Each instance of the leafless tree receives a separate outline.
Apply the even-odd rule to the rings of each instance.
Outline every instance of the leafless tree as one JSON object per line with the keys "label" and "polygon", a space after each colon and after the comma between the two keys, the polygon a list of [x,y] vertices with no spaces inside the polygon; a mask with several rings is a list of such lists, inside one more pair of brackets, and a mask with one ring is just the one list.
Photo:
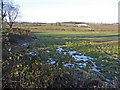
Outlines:
{"label": "leafless tree", "polygon": [[14,5],[13,2],[7,2],[5,5],[4,11],[5,10],[6,14],[5,21],[6,19],[8,26],[9,24],[9,26],[11,29],[15,21],[18,16],[19,10],[19,5]]}
{"label": "leafless tree", "polygon": [[4,20],[6,16],[6,9],[5,11],[6,6],[6,2],[8,2],[8,0],[1,0],[0,3],[0,14],[1,26],[1,30],[3,30],[3,26]]}

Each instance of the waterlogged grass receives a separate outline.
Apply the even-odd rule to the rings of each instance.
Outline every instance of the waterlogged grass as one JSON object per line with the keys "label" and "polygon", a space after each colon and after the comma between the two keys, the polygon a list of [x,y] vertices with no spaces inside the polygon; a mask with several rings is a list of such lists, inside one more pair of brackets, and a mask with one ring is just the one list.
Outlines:
{"label": "waterlogged grass", "polygon": [[118,43],[117,39],[118,37],[117,33],[82,33],[78,32],[58,31],[54,32],[50,31],[43,32],[41,31],[37,32],[33,32],[37,37],[38,39],[33,40],[30,42],[25,43],[21,46],[21,50],[9,56],[8,61],[4,62],[4,65],[13,65],[9,68],[11,68],[10,75],[8,73],[8,78],[10,81],[7,86],[11,85],[13,85],[9,87],[15,87],[40,88],[55,87],[59,88],[63,87],[76,88],[87,88],[94,87],[99,88],[97,87],[106,88],[119,88],[120,62],[118,52]]}
{"label": "waterlogged grass", "polygon": [[[63,67],[66,68],[68,68],[74,71],[80,71],[85,72],[90,75],[92,76],[93,74],[97,75],[95,77],[91,77],[91,79],[87,79],[90,77],[86,77],[86,79],[84,79],[84,83],[86,83],[90,81],[94,78],[94,80],[97,80],[101,82],[103,87],[118,87],[118,82],[120,67],[119,62],[120,62],[118,54],[118,43],[117,39],[118,37],[117,33],[112,33],[114,34],[108,33],[87,33],[69,32],[34,32],[38,38],[39,39],[35,41],[31,41],[29,45],[30,48],[28,52],[34,52],[34,54],[30,56],[35,57],[37,58],[35,59],[45,64],[47,64],[55,68],[58,66],[63,69]],[[75,57],[78,57],[78,61],[77,62]],[[84,62],[86,56],[87,58],[86,62],[85,60]],[[91,57],[93,59],[91,59],[87,57]],[[29,47],[27,46],[26,46],[22,48]],[[71,53],[70,55],[71,51],[73,51],[72,54]],[[62,74],[61,76],[63,77],[64,75]],[[82,55],[85,55],[83,58]],[[81,57],[79,59],[78,55],[79,56]]]}

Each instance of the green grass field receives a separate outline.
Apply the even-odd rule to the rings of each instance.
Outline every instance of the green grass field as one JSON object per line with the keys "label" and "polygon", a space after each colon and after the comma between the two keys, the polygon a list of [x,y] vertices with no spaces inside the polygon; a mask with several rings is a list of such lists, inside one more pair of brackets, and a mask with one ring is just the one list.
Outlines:
{"label": "green grass field", "polygon": [[[55,31],[57,32],[47,31],[46,32],[40,31],[34,32],[34,29],[32,33],[33,33],[37,36],[38,40],[30,43],[31,47],[34,47],[35,49],[40,48],[40,50],[42,50],[47,53],[47,57],[46,54],[44,57],[46,57],[45,59],[43,58],[43,61],[49,61],[48,57],[49,58],[53,59],[50,61],[53,63],[55,63],[50,65],[53,65],[57,63],[65,63],[61,65],[74,69],[78,71],[85,71],[90,73],[91,74],[95,73],[97,75],[96,80],[99,77],[100,80],[105,82],[109,83],[108,86],[113,85],[115,88],[116,86],[117,85],[113,84],[117,82],[116,77],[118,78],[119,71],[118,68],[120,68],[119,65],[120,57],[119,59],[118,52],[118,34],[116,33],[93,33],[87,32],[89,33],[79,32],[75,32]],[[70,51],[74,51],[73,52],[72,54],[70,54]],[[88,58],[89,56],[94,59],[90,59]],[[82,58],[82,55],[86,55],[84,56]],[[60,51],[59,49],[63,48]],[[84,59],[87,57],[87,60]],[[32,48],[32,52],[34,52]],[[57,49],[59,50],[57,51],[56,51]],[[114,58],[116,57],[117,59]],[[94,65],[95,63],[95,67]]]}
{"label": "green grass field", "polygon": [[[118,33],[116,32],[101,32],[95,31],[97,32],[84,31],[80,31],[81,29],[80,27],[79,30],[73,31],[75,30],[70,29],[72,27],[67,27],[68,29],[62,31],[62,29],[54,29],[56,28],[60,28],[60,26],[52,27],[51,26],[45,27],[42,26],[41,28],[31,27],[29,27],[32,33],[36,35],[37,39],[22,44],[20,53],[19,54],[15,54],[17,59],[17,63],[14,64],[15,70],[14,68],[11,72],[12,77],[22,79],[22,85],[29,88],[34,87],[38,88],[41,87],[55,87],[59,88],[64,87],[90,87],[88,88],[93,87],[99,88],[97,87],[106,88],[118,88],[119,86],[120,70],[120,58],[118,48]],[[11,56],[8,58],[10,59],[13,57]],[[43,28],[47,28],[47,29],[43,30]],[[27,27],[23,27],[21,28],[25,28]],[[50,29],[48,30],[49,27]]]}

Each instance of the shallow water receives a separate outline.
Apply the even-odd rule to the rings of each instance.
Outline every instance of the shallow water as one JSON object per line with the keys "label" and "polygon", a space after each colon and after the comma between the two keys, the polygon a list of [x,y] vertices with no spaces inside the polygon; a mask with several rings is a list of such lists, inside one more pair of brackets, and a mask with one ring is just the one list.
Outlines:
{"label": "shallow water", "polygon": [[64,66],[70,66],[74,67],[74,64],[69,63],[65,63],[67,64],[64,64]]}
{"label": "shallow water", "polygon": [[47,50],[45,51],[49,53],[51,51]]}
{"label": "shallow water", "polygon": [[120,59],[115,57],[111,55],[106,54],[108,55],[107,56],[114,58],[112,59],[120,60]]}
{"label": "shallow water", "polygon": [[[88,63],[92,63],[93,65],[91,70],[90,68],[90,70],[101,73],[102,72],[98,72],[101,71],[95,68],[97,67],[94,61],[91,60],[97,60],[97,58],[91,58],[90,56],[86,56],[82,54],[79,52],[77,52],[73,50],[67,50],[65,47],[64,49],[61,47],[59,47],[55,50],[59,53],[63,53],[65,56],[67,53],[73,57],[75,62],[74,63],[74,64],[68,63],[64,63],[63,61],[63,65],[68,67],[72,66],[70,67],[75,67],[75,63],[77,66],[81,67],[78,69],[80,70],[82,69],[79,69],[83,67],[86,68],[87,64]],[[52,58],[48,58],[48,61],[46,61],[50,64],[55,64],[55,60],[52,60]],[[37,55],[37,52],[35,52],[31,51],[30,53],[29,51],[29,55],[33,55],[33,56]],[[24,43],[23,46],[29,45],[29,43]],[[35,51],[40,50],[40,48],[36,48],[38,49],[35,49]],[[50,51],[48,50],[45,51],[48,53],[50,53]],[[109,61],[107,60],[101,60],[107,62]]]}
{"label": "shallow water", "polygon": [[30,44],[28,43],[24,43],[20,46],[28,46]]}
{"label": "shallow water", "polygon": [[29,52],[29,55],[36,56],[37,54],[33,52]]}
{"label": "shallow water", "polygon": [[[94,67],[93,65],[91,70],[98,72],[101,70],[96,69],[97,65],[96,67],[95,62],[90,61],[93,60],[93,59],[98,60],[96,58],[92,58],[88,56],[82,55],[80,55],[82,54],[75,51],[71,51],[61,48],[63,47],[59,47],[55,50],[58,51],[59,53],[64,52],[62,53],[66,55],[66,53],[69,53],[69,55],[70,55],[76,60],[74,61],[78,61],[78,63],[76,62],[74,62],[74,64],[73,64],[68,63],[64,64],[64,66],[69,66],[67,67],[72,66],[72,67],[76,66],[74,65],[75,64],[78,65],[80,67],[86,67],[86,66],[88,62],[85,61],[89,61],[94,65]],[[80,62],[81,60],[85,62],[79,63],[79,60]],[[79,70],[81,70],[80,68]],[[72,48],[71,47],[71,49],[72,49]],[[67,51],[68,52],[66,52],[66,51]]]}
{"label": "shallow water", "polygon": [[[96,64],[97,58],[93,58],[89,56],[84,56],[86,55],[79,53],[81,52],[77,52],[73,50],[71,49],[73,48],[69,48],[72,50],[67,50],[67,47],[66,49],[64,44],[63,47],[59,47],[58,45],[58,49],[57,47],[56,51],[61,54],[63,53],[64,55],[68,55],[68,54],[74,58],[74,63],[66,63],[62,62],[64,66],[69,67],[75,68],[75,70],[82,70],[88,66],[90,62],[90,65],[92,63],[91,69],[90,70],[100,73],[100,74],[104,74],[102,73],[101,73],[99,69],[97,68]],[[51,65],[56,63],[57,62],[53,59],[49,57],[47,61],[48,64],[52,64]],[[32,55],[34,56],[38,54],[37,51],[41,49],[39,48],[35,49],[36,52],[34,52],[32,51],[27,54]],[[25,43],[20,46],[25,46],[29,45],[29,43]],[[107,60],[102,60],[102,61],[106,62],[110,62]],[[45,51],[48,53],[50,53],[50,51],[48,50]],[[110,80],[106,78],[106,82],[107,80],[109,83]],[[110,55],[108,55],[111,57],[114,57]],[[99,66],[104,66],[102,64]],[[115,58],[113,59],[117,59],[119,58]],[[116,74],[118,73],[116,72],[115,72]]]}
{"label": "shallow water", "polygon": [[94,67],[93,66],[91,70],[101,73],[99,71],[101,70],[99,70]]}
{"label": "shallow water", "polygon": [[50,64],[55,64],[55,62],[56,61],[52,60],[52,58],[47,58],[50,60],[46,61]]}

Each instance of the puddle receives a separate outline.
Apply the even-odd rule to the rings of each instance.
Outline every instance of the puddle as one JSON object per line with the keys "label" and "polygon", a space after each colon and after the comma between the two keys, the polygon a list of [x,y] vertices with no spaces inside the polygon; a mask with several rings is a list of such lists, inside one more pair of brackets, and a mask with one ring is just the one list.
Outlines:
{"label": "puddle", "polygon": [[[63,54],[65,54],[66,55],[66,53],[67,53],[72,56],[75,60],[74,64],[71,64],[71,63],[66,63],[66,64],[63,64],[64,66],[71,67],[75,68],[75,70],[81,70],[83,69],[86,68],[87,65],[87,63],[92,63],[92,69],[89,69],[100,74],[104,74],[100,72],[100,70],[97,68],[97,65],[95,64],[96,62],[95,62],[97,60],[97,58],[92,58],[90,56],[81,55],[82,54],[72,50],[72,51],[68,51],[69,50],[63,49],[62,47],[58,47],[58,49],[55,50],[58,51],[59,53],[62,53],[63,52]],[[109,62],[108,60],[102,60],[102,61]],[[106,78],[106,81],[108,81],[109,82],[109,79]],[[104,66],[101,64],[101,66]],[[72,48],[71,48],[72,49]],[[67,52],[66,51],[67,51]],[[94,60],[94,61],[93,61]],[[109,84],[110,84],[110,83]]]}
{"label": "puddle", "polygon": [[109,85],[113,87],[113,85],[111,83],[104,81],[104,85],[105,84]]}
{"label": "puddle", "polygon": [[63,49],[59,47],[59,48],[55,50],[58,51],[61,53],[61,51],[65,51]]}
{"label": "puddle", "polygon": [[47,58],[50,60],[47,60],[48,64],[55,64],[55,62],[56,61],[52,60],[52,58]]}
{"label": "puddle", "polygon": [[[24,43],[20,46],[28,46],[29,45],[28,41],[27,43]],[[39,39],[34,39],[32,40],[37,41]]]}
{"label": "puddle", "polygon": [[73,64],[68,63],[64,64],[64,66],[69,66],[74,67],[74,64]]}
{"label": "puddle", "polygon": [[35,52],[29,52],[29,54],[33,54]]}
{"label": "puddle", "polygon": [[[73,54],[72,57],[74,57],[76,61],[81,61],[79,60],[87,61],[91,59],[94,59],[88,56],[82,55],[81,56],[77,55],[74,56]],[[81,53],[80,52],[80,54],[81,54]]]}
{"label": "puddle", "polygon": [[[91,64],[92,62],[92,69],[89,70],[91,70],[99,73],[102,74],[98,68],[97,67],[95,63],[97,62],[94,62],[98,59],[96,58],[91,58],[90,56],[86,56],[83,54],[82,54],[79,52],[74,51],[71,47],[70,50],[67,50],[66,46],[64,45],[61,46],[63,47],[58,47],[56,50],[57,52],[61,54],[62,52],[65,56],[67,54],[71,55],[74,59],[74,63],[66,63],[62,62],[64,66],[68,67],[72,67],[76,69],[74,70],[83,70],[80,68],[84,68],[83,69],[87,67],[87,63],[89,66],[88,62],[89,63]],[[47,63],[50,64],[54,64],[57,62],[51,58],[48,58]],[[40,48],[35,49],[36,52],[32,52],[32,51],[27,54],[32,55],[34,56],[37,55],[37,50],[40,50]],[[20,46],[25,46],[29,45],[29,43],[25,43]],[[118,59],[119,61],[119,59],[114,57],[110,55],[107,56],[109,56],[115,58],[113,59]],[[48,50],[45,51],[48,53],[50,53],[50,51]],[[103,60],[101,61],[110,62],[107,60]],[[105,80],[109,82],[109,79],[105,78],[107,79]],[[116,74],[118,73],[116,72],[115,72]],[[101,66],[103,66],[102,64]]]}
{"label": "puddle", "polygon": [[68,52],[69,54],[75,56],[72,54],[78,53],[75,51],[70,51]]}
{"label": "puddle", "polygon": [[[79,52],[74,51],[71,47],[70,50],[67,50],[66,46],[64,45],[61,47],[59,47],[55,50],[59,53],[62,54],[63,52],[64,55],[68,54],[72,56],[74,59],[74,63],[66,63],[62,62],[65,67],[71,67],[75,69],[76,70],[82,70],[87,67],[87,63],[89,65],[90,64],[91,65],[92,63],[92,66],[90,70],[94,71],[95,72],[99,72],[97,73],[104,74],[100,72],[99,68],[97,68],[96,64],[95,64],[97,60],[97,58],[93,58],[89,56],[84,56],[86,55],[82,54]],[[49,57],[47,61],[48,64],[54,65],[56,62],[56,61]],[[34,56],[37,55],[37,51],[41,49],[39,48],[35,49],[36,52],[34,52],[32,51],[27,54],[32,55]],[[29,43],[25,43],[20,46],[25,46],[29,45]],[[50,51],[49,50],[45,50],[45,52],[50,53]],[[113,59],[118,59],[119,61],[119,59],[114,57],[110,55],[107,56],[109,56],[115,58]],[[110,80],[106,78],[106,81],[109,81],[105,83],[108,83]],[[103,60],[101,61],[110,62],[107,60]],[[103,66],[102,63],[101,66]],[[116,74],[118,73],[116,72],[115,72]]]}
{"label": "puddle", "polygon": [[[64,54],[69,53],[71,56],[72,54],[73,59],[74,57],[76,61],[82,60],[86,61],[90,59],[94,60],[92,59],[94,58],[88,57],[90,56],[80,55],[82,54],[75,51],[71,51],[65,50],[61,47],[57,47],[59,48],[55,50],[60,52],[59,53],[63,52]],[[67,51],[67,52],[66,53],[66,51]]]}
{"label": "puddle", "polygon": [[87,64],[85,63],[79,63],[79,67],[82,67],[80,68],[85,67],[86,67]]}
{"label": "puddle", "polygon": [[[64,47],[58,47],[56,50],[56,51],[58,51],[59,53],[62,53],[63,52],[63,54],[65,54],[66,55],[66,53],[67,53],[72,56],[75,60],[74,64],[70,64],[70,63],[64,64],[64,66],[72,66],[72,67],[75,67],[75,64],[81,68],[83,67],[86,67],[86,66],[88,62],[85,61],[90,61],[93,65],[91,70],[96,71],[96,72],[99,72],[100,70],[96,69],[97,66],[95,65],[95,62],[93,62],[91,61],[92,60],[94,59],[97,60],[96,58],[92,58],[88,56],[85,56],[85,55],[81,55],[82,54],[72,50],[72,51],[68,51],[69,50],[63,49]],[[82,63],[80,63],[79,61],[82,61]],[[69,48],[72,49],[72,48]],[[81,70],[81,69],[78,69]],[[66,51],[67,51],[67,52]]]}
{"label": "puddle", "polygon": [[29,55],[36,56],[37,54],[33,52],[29,52]]}
{"label": "puddle", "polygon": [[101,70],[99,70],[94,67],[93,66],[91,70],[101,73],[99,71]]}
{"label": "puddle", "polygon": [[[59,52],[59,53],[63,53],[64,55],[68,54],[72,56],[73,57],[75,62],[73,63],[75,64],[67,63],[63,63],[64,66],[70,67],[74,67],[78,68],[79,66],[79,70],[82,70],[80,68],[84,67],[85,69],[87,65],[87,63],[92,63],[92,69],[89,69],[96,72],[101,73],[99,69],[96,69],[97,65],[96,67],[95,61],[91,61],[93,60],[97,60],[97,58],[92,58],[89,56],[82,55],[80,54],[82,53],[71,50],[67,50],[67,49],[63,47],[59,47],[55,50]],[[56,61],[52,60],[52,58],[48,58],[48,61],[46,61],[50,64],[54,64],[55,62]],[[33,55],[33,56],[37,55],[37,52],[29,52],[29,55]],[[26,46],[24,45],[29,45],[29,43],[25,43],[22,45]],[[45,51],[49,53],[51,51],[47,50]],[[101,60],[107,62],[109,61],[107,60]],[[39,48],[37,48],[36,51],[41,49]],[[72,49],[71,47],[70,49]]]}
{"label": "puddle", "polygon": [[39,39],[34,39],[32,40],[37,41]]}
{"label": "puddle", "polygon": [[103,60],[101,61],[110,62],[107,60]]}
{"label": "puddle", "polygon": [[49,53],[51,51],[47,50],[45,51]]}
{"label": "puddle", "polygon": [[24,43],[20,46],[28,46],[30,44],[28,43]]}
{"label": "puddle", "polygon": [[106,54],[108,55],[107,56],[114,58],[112,59],[120,60],[120,59],[117,58],[111,55]]}

